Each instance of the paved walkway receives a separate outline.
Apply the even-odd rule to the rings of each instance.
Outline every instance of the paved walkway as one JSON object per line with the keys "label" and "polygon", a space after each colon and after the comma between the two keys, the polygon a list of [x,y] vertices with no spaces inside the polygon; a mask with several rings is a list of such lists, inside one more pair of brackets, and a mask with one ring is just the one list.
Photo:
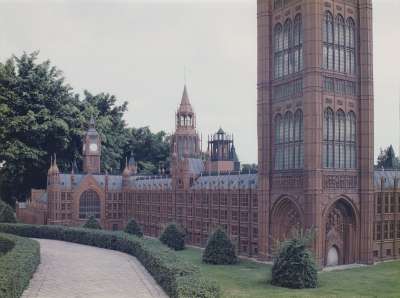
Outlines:
{"label": "paved walkway", "polygon": [[153,297],[162,298],[167,296],[141,264],[134,257],[120,252],[66,242],[51,240],[37,239],[40,243],[41,255],[41,262],[36,273],[30,282],[28,289],[23,294],[22,298],[83,298],[89,297],[120,298],[124,297],[135,298],[149,298]]}

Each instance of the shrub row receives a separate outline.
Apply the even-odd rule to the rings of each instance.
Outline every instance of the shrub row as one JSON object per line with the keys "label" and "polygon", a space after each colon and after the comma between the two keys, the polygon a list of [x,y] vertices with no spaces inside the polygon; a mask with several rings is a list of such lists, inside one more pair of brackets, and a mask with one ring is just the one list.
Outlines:
{"label": "shrub row", "polygon": [[16,224],[0,224],[0,232],[9,233],[27,237],[53,239],[77,243],[115,250],[127,253],[137,258],[158,283],[166,292],[171,297],[195,297],[208,298],[220,296],[220,288],[213,282],[205,279],[201,274],[198,267],[181,260],[174,252],[155,239],[141,238],[121,232],[115,232],[77,228],[73,228],[58,226],[47,226]]}
{"label": "shrub row", "polygon": [[39,244],[37,241],[12,235],[0,233],[0,243],[2,254],[0,257],[0,297],[5,298],[9,298],[20,297],[25,288],[27,287],[31,278],[40,262],[40,255]]}

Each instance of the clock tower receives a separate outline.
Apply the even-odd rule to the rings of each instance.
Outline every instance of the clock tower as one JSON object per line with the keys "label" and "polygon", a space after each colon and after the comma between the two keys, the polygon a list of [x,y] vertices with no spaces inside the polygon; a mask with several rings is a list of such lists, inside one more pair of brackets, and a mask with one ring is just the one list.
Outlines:
{"label": "clock tower", "polygon": [[100,137],[98,133],[95,128],[95,121],[93,117],[91,117],[89,128],[85,135],[83,142],[83,169],[85,173],[92,174],[100,174],[100,166],[101,146],[101,142]]}

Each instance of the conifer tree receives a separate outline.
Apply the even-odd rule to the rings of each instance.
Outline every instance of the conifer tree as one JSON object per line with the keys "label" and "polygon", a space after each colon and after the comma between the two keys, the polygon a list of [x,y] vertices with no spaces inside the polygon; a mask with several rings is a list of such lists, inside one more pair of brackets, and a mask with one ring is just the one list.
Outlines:
{"label": "conifer tree", "polygon": [[215,232],[211,235],[209,239],[206,247],[203,254],[203,262],[211,264],[224,265],[237,263],[237,258],[234,246],[222,228],[217,228]]}

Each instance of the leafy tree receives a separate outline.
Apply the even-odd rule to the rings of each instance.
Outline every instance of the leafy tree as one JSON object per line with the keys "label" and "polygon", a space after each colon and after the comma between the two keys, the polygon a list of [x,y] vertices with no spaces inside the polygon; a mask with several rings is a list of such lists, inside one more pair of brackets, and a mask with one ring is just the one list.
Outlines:
{"label": "leafy tree", "polygon": [[17,222],[16,217],[14,211],[11,206],[0,200],[0,222],[7,223],[15,223]]}
{"label": "leafy tree", "polygon": [[238,259],[236,255],[234,246],[222,228],[217,228],[214,233],[210,236],[203,254],[202,260],[206,263],[219,265],[223,265],[236,264]]}
{"label": "leafy tree", "polygon": [[380,153],[377,160],[377,164],[376,167],[380,169],[382,168],[387,169],[400,169],[400,161],[398,157],[396,157],[394,150],[392,145],[391,145],[384,150],[380,149]]}
{"label": "leafy tree", "polygon": [[125,150],[128,154],[128,158],[133,155],[138,164],[139,172],[144,175],[157,174],[160,164],[166,169],[169,169],[170,142],[170,137],[163,131],[153,134],[148,127],[143,127],[141,128],[131,128],[129,132],[129,140]]}
{"label": "leafy tree", "polygon": [[102,229],[99,223],[94,216],[90,216],[89,218],[83,226],[83,228],[92,229]]}
{"label": "leafy tree", "polygon": [[306,247],[312,238],[312,234],[309,232],[305,234],[298,232],[293,235],[293,238],[282,242],[277,256],[275,257],[272,269],[272,278],[271,282],[273,285],[291,288],[313,288],[317,287],[318,278],[316,266],[311,251]]}
{"label": "leafy tree", "polygon": [[183,250],[185,247],[185,233],[182,227],[181,227],[174,223],[169,223],[163,232],[160,237],[160,241],[164,244],[171,248],[175,250]]}
{"label": "leafy tree", "polygon": [[141,228],[134,219],[131,219],[126,226],[124,231],[127,233],[138,236],[138,237],[142,237],[143,236],[143,232]]}

